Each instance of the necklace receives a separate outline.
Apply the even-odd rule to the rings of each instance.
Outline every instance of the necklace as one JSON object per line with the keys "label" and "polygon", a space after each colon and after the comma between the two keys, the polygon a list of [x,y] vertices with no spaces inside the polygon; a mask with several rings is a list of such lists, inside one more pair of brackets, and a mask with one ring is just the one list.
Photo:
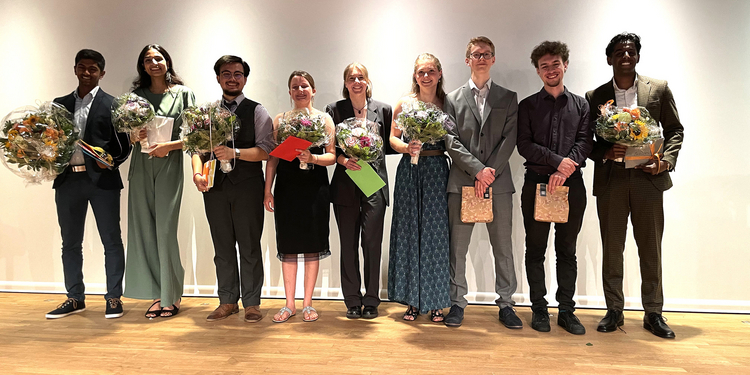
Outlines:
{"label": "necklace", "polygon": [[358,112],[356,113],[362,115],[362,110],[367,106],[367,102],[365,102],[365,105],[364,105],[360,108],[355,107],[353,103],[352,104],[353,109],[354,109]]}

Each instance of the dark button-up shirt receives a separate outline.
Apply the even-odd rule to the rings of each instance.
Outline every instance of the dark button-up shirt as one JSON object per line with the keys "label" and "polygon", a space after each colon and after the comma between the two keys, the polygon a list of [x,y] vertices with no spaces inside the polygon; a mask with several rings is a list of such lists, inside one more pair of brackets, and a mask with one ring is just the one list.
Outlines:
{"label": "dark button-up shirt", "polygon": [[527,169],[540,174],[551,174],[555,172],[562,161],[566,156],[579,164],[578,169],[583,167],[587,158],[593,147],[593,138],[592,131],[589,125],[589,105],[583,97],[571,93],[565,88],[563,93],[555,98],[542,88],[539,92],[526,98],[519,103],[517,146],[519,154],[526,159],[525,165]]}

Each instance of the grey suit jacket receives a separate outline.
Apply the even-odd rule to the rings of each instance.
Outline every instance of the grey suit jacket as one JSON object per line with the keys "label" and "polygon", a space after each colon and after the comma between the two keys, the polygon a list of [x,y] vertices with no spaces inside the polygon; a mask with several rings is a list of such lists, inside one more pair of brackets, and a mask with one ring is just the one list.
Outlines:
{"label": "grey suit jacket", "polygon": [[509,160],[516,146],[518,105],[517,94],[498,85],[493,82],[490,88],[489,95],[485,103],[483,118],[479,119],[479,111],[468,81],[464,85],[447,95],[444,106],[446,112],[455,119],[456,125],[446,137],[446,148],[452,160],[447,191],[451,193],[461,193],[462,186],[474,186],[475,175],[487,166],[495,169],[495,179],[492,185],[493,194],[510,193],[515,192],[509,165]]}
{"label": "grey suit jacket", "polygon": [[[679,119],[673,96],[666,81],[650,78],[639,74],[637,86],[637,96],[638,106],[646,107],[653,119],[660,123],[665,140],[663,160],[667,161],[675,169],[677,157],[682,145],[684,129]],[[603,161],[606,152],[613,144],[596,136],[593,149],[589,158],[595,162],[593,195],[597,196],[603,192],[610,180],[610,172],[613,164],[612,160]],[[591,125],[594,130],[597,118],[600,114],[599,106],[604,104],[609,100],[615,100],[614,88],[611,80],[596,89],[588,92],[586,98],[590,105]],[[657,189],[664,191],[672,187],[672,181],[667,171],[657,175],[646,174]]]}

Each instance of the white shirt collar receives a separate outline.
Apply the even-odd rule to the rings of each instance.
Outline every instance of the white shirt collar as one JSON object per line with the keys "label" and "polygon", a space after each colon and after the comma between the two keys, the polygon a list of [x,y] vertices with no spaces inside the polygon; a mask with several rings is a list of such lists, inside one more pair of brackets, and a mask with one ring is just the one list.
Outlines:
{"label": "white shirt collar", "polygon": [[480,95],[485,96],[488,94],[490,88],[492,83],[492,79],[490,78],[489,78],[482,89],[479,89],[472,79],[469,80],[469,84],[472,91],[477,90],[478,90]]}
{"label": "white shirt collar", "polygon": [[632,91],[636,90],[637,85],[639,80],[638,75],[639,74],[636,74],[633,85],[630,88],[626,89],[620,89],[617,85],[616,80],[615,82],[614,76],[612,80],[612,81],[615,92]]}
{"label": "white shirt collar", "polygon": [[97,86],[91,90],[88,94],[83,97],[83,98],[79,96],[78,88],[77,87],[74,91],[75,98],[83,100],[85,97],[90,95],[91,97],[91,98],[95,97],[98,92],[99,88],[99,86]]}

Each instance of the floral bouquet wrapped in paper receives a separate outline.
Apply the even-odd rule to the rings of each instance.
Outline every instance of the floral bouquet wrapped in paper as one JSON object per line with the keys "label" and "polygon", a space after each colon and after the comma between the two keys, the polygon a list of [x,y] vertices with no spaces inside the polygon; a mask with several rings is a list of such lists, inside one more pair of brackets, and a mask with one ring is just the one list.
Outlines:
{"label": "floral bouquet wrapped in paper", "polygon": [[[224,144],[228,141],[233,139],[235,131],[239,130],[239,120],[235,114],[222,106],[220,101],[216,101],[199,106],[186,108],[181,115],[182,119],[181,132],[181,138],[183,141],[183,149],[189,153],[211,153],[214,147]],[[232,164],[227,160],[221,160],[221,169],[226,173],[230,172],[233,168]]]}
{"label": "floral bouquet wrapped in paper", "polygon": [[[311,142],[310,147],[314,147],[327,145],[330,140],[330,136],[326,130],[324,114],[311,115],[307,110],[301,111],[298,110],[285,113],[280,120],[276,136],[278,144],[283,143],[290,135]],[[307,163],[300,162],[300,169],[308,169]]]}
{"label": "floral bouquet wrapped in paper", "polygon": [[339,146],[348,157],[368,162],[378,160],[382,155],[383,141],[379,134],[379,128],[378,124],[366,119],[360,119],[352,117],[336,125],[336,139]]}
{"label": "floral bouquet wrapped in paper", "polygon": [[38,184],[44,181],[51,181],[66,168],[75,149],[78,138],[78,133],[73,122],[72,114],[60,104],[47,102],[37,107],[29,106],[18,108],[7,115],[2,121],[3,126],[0,132],[0,148],[2,148],[2,161],[13,173],[22,177],[29,184]]}
{"label": "floral bouquet wrapped in paper", "polygon": [[637,107],[632,109],[616,107],[613,100],[609,100],[606,104],[600,106],[600,115],[596,122],[596,134],[600,137],[609,142],[623,145],[631,147],[647,145],[657,139],[662,138],[662,129],[658,124],[651,116],[647,109],[643,107]]}
{"label": "floral bouquet wrapped in paper", "polygon": [[[411,141],[417,140],[423,143],[428,143],[433,144],[438,141],[442,140],[449,130],[453,127],[453,123],[448,116],[433,104],[415,100],[410,102],[406,102],[402,104],[402,109],[397,118],[397,128],[401,130],[405,133],[407,139]],[[419,155],[411,157],[411,164],[418,164]]]}
{"label": "floral bouquet wrapped in paper", "polygon": [[[155,116],[155,112],[153,106],[144,98],[132,93],[126,93],[114,99],[112,109],[112,122],[117,132],[129,133],[137,132],[148,125],[148,124]],[[140,146],[144,149],[148,149],[150,146],[147,139],[143,139]]]}

